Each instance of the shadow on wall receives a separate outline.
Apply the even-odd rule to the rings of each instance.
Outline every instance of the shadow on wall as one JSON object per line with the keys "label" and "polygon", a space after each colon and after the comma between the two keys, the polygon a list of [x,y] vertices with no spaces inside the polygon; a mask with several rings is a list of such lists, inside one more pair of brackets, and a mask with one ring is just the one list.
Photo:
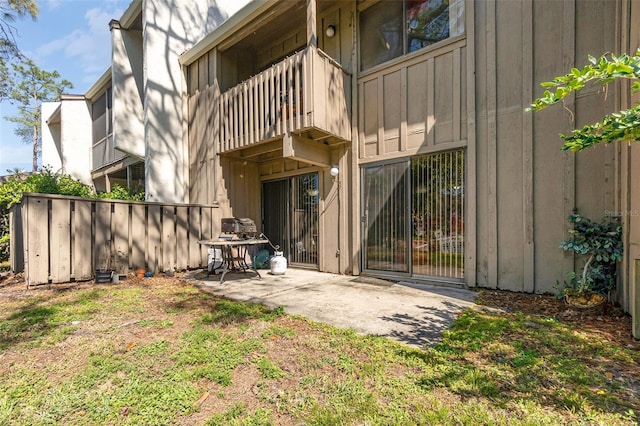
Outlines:
{"label": "shadow on wall", "polygon": [[183,144],[182,113],[182,77],[178,57],[224,21],[228,16],[224,8],[216,1],[205,10],[192,2],[192,7],[173,7],[170,1],[163,2],[145,2],[147,9],[143,13],[148,18],[145,24],[145,56],[147,75],[145,99],[145,157],[147,162],[145,174],[147,201],[184,202],[186,198],[186,189],[185,162],[189,156]]}

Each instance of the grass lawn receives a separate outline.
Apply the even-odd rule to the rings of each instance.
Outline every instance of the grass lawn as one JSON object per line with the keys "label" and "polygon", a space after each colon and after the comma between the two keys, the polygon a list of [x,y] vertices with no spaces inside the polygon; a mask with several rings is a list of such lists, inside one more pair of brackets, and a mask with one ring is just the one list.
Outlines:
{"label": "grass lawn", "polygon": [[564,322],[545,316],[474,309],[463,313],[437,346],[418,350],[381,337],[363,336],[257,305],[221,300],[179,280],[155,278],[103,285],[81,284],[61,290],[38,289],[29,291],[18,285],[0,287],[0,425],[50,424],[81,425],[125,424],[232,425],[480,425],[637,424],[640,405],[640,345],[623,344],[581,327],[579,322]]}

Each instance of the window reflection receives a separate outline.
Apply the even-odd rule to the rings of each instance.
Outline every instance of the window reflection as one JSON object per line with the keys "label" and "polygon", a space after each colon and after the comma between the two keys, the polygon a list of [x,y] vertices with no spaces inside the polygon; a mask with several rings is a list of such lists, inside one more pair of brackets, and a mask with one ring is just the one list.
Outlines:
{"label": "window reflection", "polygon": [[399,56],[403,54],[402,1],[397,1],[387,2],[383,1],[369,8],[362,12],[360,17],[361,33],[361,54],[362,68],[365,69]]}
{"label": "window reflection", "polygon": [[464,0],[406,0],[404,1],[381,1],[361,12],[360,17],[360,42],[361,66],[363,70],[397,57],[420,49],[450,37],[464,34]]}
{"label": "window reflection", "polygon": [[449,0],[409,0],[407,10],[408,52],[412,52],[449,37]]}

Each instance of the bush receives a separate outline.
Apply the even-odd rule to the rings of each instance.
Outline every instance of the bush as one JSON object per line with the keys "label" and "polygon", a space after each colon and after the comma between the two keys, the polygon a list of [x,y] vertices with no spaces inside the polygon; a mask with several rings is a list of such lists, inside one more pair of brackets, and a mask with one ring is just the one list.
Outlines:
{"label": "bush", "polygon": [[577,294],[589,291],[599,293],[605,296],[616,287],[616,275],[617,263],[621,261],[623,256],[622,227],[618,219],[596,222],[582,216],[575,212],[567,218],[572,227],[569,231],[571,237],[560,243],[560,248],[566,251],[572,251],[584,258],[583,270],[580,275],[572,271],[568,274],[564,289],[565,293],[572,293]]}
{"label": "bush", "polygon": [[113,190],[95,195],[91,187],[68,175],[55,173],[46,167],[40,172],[27,175],[18,173],[11,176],[0,186],[0,262],[7,261],[9,257],[9,212],[12,206],[20,202],[23,194],[28,193],[56,194],[92,198],[101,198],[143,201],[145,197],[144,193],[134,193],[129,190],[118,185],[114,185]]}

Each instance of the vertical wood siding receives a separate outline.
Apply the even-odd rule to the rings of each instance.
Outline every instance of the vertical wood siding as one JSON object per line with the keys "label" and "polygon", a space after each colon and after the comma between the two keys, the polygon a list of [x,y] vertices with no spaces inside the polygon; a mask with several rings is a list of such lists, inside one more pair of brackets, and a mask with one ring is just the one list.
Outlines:
{"label": "vertical wood siding", "polygon": [[378,160],[462,146],[466,144],[467,133],[466,128],[466,39],[459,39],[438,49],[415,55],[406,60],[363,75],[358,80],[360,146],[358,151],[360,160]]}
{"label": "vertical wood siding", "polygon": [[[129,202],[114,200],[96,200],[40,194],[25,194],[21,204],[14,207],[12,217],[21,219],[12,221],[11,235],[15,242],[11,248],[18,249],[22,244],[23,252],[12,254],[14,272],[24,271],[27,285],[87,280],[91,279],[95,270],[109,265],[121,274],[143,266],[156,273],[172,269],[202,268],[206,266],[207,258],[206,248],[199,245],[197,240],[213,238],[219,230],[220,214],[218,207],[202,205],[181,205]],[[23,256],[24,264],[17,262]]]}
{"label": "vertical wood siding", "polygon": [[476,167],[477,279],[471,285],[537,293],[554,292],[556,279],[561,281],[578,260],[559,248],[559,242],[567,236],[567,217],[576,206],[582,214],[600,220],[606,211],[615,207],[613,166],[615,159],[615,148],[602,146],[577,154],[562,152],[560,134],[594,121],[616,108],[616,96],[605,96],[597,87],[566,99],[564,103],[534,114],[523,110],[543,92],[538,84],[586,63],[588,53],[597,56],[608,51],[616,52],[616,1],[525,1],[490,0],[475,3],[474,43],[476,86]]}

